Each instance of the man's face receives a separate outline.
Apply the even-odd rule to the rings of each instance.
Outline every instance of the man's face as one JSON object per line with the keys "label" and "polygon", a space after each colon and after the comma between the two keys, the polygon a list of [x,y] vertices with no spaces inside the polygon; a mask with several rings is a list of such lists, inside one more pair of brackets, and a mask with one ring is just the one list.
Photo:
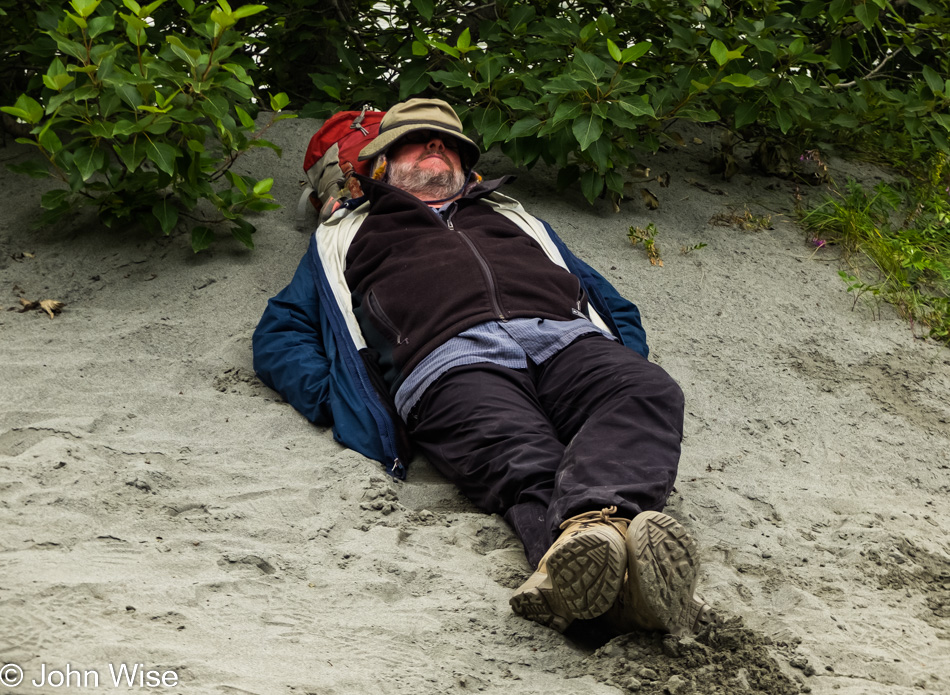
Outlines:
{"label": "man's face", "polygon": [[448,171],[452,174],[461,170],[460,156],[458,150],[458,144],[456,139],[436,131],[428,130],[421,130],[412,132],[401,138],[389,152],[389,161],[401,164],[411,163],[414,168],[436,172]]}
{"label": "man's face", "polygon": [[456,139],[433,130],[422,130],[412,132],[401,138],[390,149],[387,155],[389,162],[387,174],[390,183],[411,193],[424,200],[439,200],[459,192],[465,181]]}

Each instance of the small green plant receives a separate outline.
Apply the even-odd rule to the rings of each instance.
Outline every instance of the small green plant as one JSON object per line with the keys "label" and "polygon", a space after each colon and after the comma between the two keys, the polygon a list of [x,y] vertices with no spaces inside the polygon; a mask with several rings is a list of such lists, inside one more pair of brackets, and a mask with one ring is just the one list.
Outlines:
{"label": "small green plant", "polygon": [[741,213],[735,210],[731,210],[727,213],[719,213],[715,215],[709,220],[710,224],[721,226],[732,226],[737,227],[746,231],[760,231],[764,229],[771,229],[772,226],[771,215],[755,215],[746,206]]}
{"label": "small green plant", "polygon": [[[266,10],[264,5],[245,5],[232,10],[226,0],[196,7],[194,0],[176,0],[183,12],[158,12],[163,0],[142,6],[135,0],[71,0],[62,13],[37,12],[37,21],[56,46],[56,52],[42,77],[42,88],[19,96],[15,104],[1,109],[32,127],[29,135],[17,141],[34,146],[42,157],[10,168],[36,178],[55,177],[66,186],[47,192],[40,202],[45,211],[40,223],[51,224],[82,205],[94,205],[100,220],[107,226],[141,223],[152,231],[169,235],[183,215],[192,219],[191,244],[196,253],[214,242],[214,226],[224,223],[235,238],[252,249],[254,227],[242,215],[278,207],[269,192],[274,181],[235,174],[230,170],[238,156],[256,146],[281,150],[260,136],[276,121],[293,116],[279,113],[290,101],[283,93],[270,97],[271,119],[258,131],[252,114],[258,112],[250,70],[254,65],[238,51],[249,41],[232,29],[240,20]],[[209,202],[215,212],[201,210],[200,201]]]}
{"label": "small green plant", "polygon": [[688,246],[682,246],[680,250],[680,254],[686,255],[706,247],[708,244],[700,242],[696,244]]}
{"label": "small green plant", "polygon": [[[950,345],[950,185],[946,174],[947,156],[942,154],[933,156],[924,176],[891,184],[880,182],[870,192],[851,179],[843,191],[827,197],[822,203],[802,214],[802,221],[816,247],[831,243],[840,247],[853,272],[840,271],[841,276],[848,284],[848,291],[860,296],[868,293],[895,306],[900,314],[914,325],[922,325],[930,336]],[[871,272],[877,277],[865,279]]]}
{"label": "small green plant", "polygon": [[628,233],[628,237],[633,245],[642,243],[649,259],[652,265],[663,266],[663,262],[660,256],[660,250],[655,238],[657,234],[657,230],[654,223],[649,223],[646,228],[634,226],[630,226]]}

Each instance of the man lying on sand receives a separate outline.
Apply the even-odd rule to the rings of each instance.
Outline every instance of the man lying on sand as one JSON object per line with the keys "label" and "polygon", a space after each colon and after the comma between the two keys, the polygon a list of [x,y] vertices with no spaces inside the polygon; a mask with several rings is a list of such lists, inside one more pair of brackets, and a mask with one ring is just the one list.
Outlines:
{"label": "man lying on sand", "polygon": [[639,312],[598,273],[574,256],[548,226],[498,190],[510,177],[485,182],[472,171],[480,153],[444,100],[412,99],[393,107],[382,121],[379,135],[360,153],[360,160],[374,159],[373,178],[354,175],[364,195],[320,225],[291,283],[270,301],[253,337],[254,365],[259,377],[314,423],[333,426],[336,440],[383,463],[391,474],[403,478],[413,445],[482,510],[503,515],[523,542],[530,566],[538,568],[509,600],[515,613],[563,632],[573,621],[606,615],[623,630],[646,629],[688,634],[708,617],[709,607],[694,595],[698,566],[695,542],[678,522],[661,512],[674,483],[680,451],[684,407],[681,389],[664,370],[650,362]]}

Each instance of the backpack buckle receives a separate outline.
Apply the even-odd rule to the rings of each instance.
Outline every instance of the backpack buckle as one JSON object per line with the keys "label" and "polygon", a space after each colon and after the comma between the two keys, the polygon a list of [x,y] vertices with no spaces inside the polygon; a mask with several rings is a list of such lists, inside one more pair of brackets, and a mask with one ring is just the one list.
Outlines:
{"label": "backpack buckle", "polygon": [[369,107],[369,104],[364,104],[359,115],[352,121],[349,127],[351,129],[358,129],[362,132],[364,136],[368,137],[369,135],[368,131],[361,125],[363,120],[365,116],[365,113]]}

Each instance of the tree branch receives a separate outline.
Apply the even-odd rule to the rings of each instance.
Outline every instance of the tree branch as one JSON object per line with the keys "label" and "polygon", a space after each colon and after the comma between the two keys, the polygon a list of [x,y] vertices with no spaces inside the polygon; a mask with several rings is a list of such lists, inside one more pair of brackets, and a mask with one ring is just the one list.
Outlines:
{"label": "tree branch", "polygon": [[[900,46],[896,51],[885,56],[868,74],[863,77],[857,79],[867,80],[872,79],[883,67],[890,59],[898,55],[903,50],[904,46]],[[825,85],[824,88],[835,88],[833,89],[846,88],[856,86],[858,80],[853,80],[849,82],[835,84],[831,87]]]}

